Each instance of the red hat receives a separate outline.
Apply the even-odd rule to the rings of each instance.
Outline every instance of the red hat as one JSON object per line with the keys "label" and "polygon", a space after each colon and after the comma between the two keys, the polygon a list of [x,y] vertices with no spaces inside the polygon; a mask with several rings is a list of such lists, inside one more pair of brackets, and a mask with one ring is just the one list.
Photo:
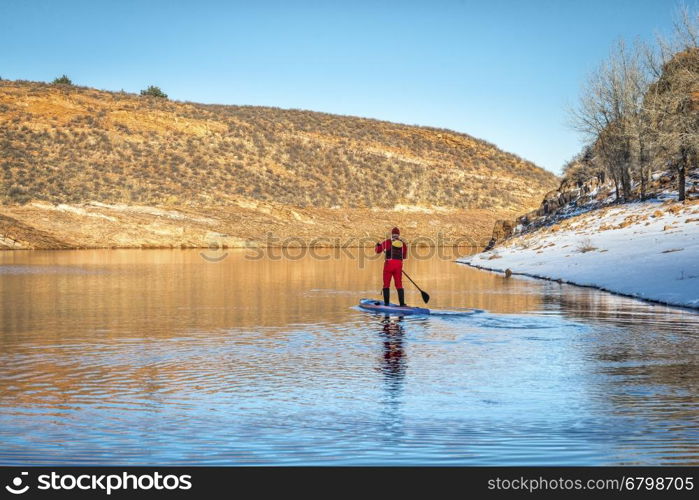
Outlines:
{"label": "red hat", "polygon": [[399,236],[400,232],[400,231],[398,227],[394,227],[391,232],[391,234],[398,234]]}

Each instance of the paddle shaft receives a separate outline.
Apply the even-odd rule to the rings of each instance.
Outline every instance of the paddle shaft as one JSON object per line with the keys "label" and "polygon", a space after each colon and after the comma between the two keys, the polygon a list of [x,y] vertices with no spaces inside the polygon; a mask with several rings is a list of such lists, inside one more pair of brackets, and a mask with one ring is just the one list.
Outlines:
{"label": "paddle shaft", "polygon": [[415,285],[418,290],[422,291],[422,290],[403,269],[402,272],[409,280],[410,280],[413,285]]}
{"label": "paddle shaft", "polygon": [[425,303],[429,302],[429,294],[428,294],[419,287],[405,271],[401,271],[417,289],[421,292],[423,300]]}

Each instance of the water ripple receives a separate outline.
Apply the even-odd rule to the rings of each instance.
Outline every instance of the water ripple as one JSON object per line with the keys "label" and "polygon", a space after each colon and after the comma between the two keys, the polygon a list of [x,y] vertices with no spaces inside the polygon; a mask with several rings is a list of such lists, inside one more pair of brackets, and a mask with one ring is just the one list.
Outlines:
{"label": "water ripple", "polygon": [[[0,463],[4,465],[230,464],[361,465],[393,464],[490,465],[699,465],[699,334],[699,315],[591,291],[527,281],[499,281],[484,273],[434,264],[428,286],[440,313],[429,317],[383,317],[350,308],[372,285],[341,260],[332,272],[312,266],[302,273],[290,263],[274,263],[288,278],[284,293],[265,263],[226,263],[219,267],[179,262],[190,253],[157,253],[148,266],[115,253],[85,268],[86,274],[65,272],[61,253],[39,255],[44,265],[21,271],[4,266],[0,344]],[[244,297],[231,290],[257,279]],[[234,281],[251,266],[260,266],[250,276]]]}

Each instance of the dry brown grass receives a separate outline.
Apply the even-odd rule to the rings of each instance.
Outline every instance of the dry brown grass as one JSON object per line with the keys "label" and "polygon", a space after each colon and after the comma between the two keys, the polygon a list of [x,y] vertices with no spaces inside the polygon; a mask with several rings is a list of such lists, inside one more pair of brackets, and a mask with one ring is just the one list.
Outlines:
{"label": "dry brown grass", "polygon": [[488,209],[497,212],[523,212],[536,206],[544,193],[557,185],[555,177],[531,163],[464,134],[358,118],[303,111],[256,107],[205,105],[139,97],[135,95],[68,86],[53,86],[39,83],[2,81],[0,85],[0,148],[0,200],[6,204],[22,204],[34,199],[56,203],[79,203],[87,201],[174,206],[230,206],[244,199],[302,207],[391,208],[396,204],[459,209]]}

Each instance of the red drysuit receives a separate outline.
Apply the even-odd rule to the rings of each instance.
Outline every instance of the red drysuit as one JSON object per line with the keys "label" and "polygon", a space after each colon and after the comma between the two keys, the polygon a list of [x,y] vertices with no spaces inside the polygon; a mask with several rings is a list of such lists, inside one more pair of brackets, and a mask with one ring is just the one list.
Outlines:
{"label": "red drysuit", "polygon": [[[377,243],[375,249],[376,253],[385,253],[386,259],[383,270],[383,288],[390,288],[391,277],[393,277],[396,289],[402,289],[402,268],[403,260],[407,258],[407,245],[401,238],[395,240],[387,239],[381,243]],[[395,242],[399,242],[401,246],[396,246]]]}

